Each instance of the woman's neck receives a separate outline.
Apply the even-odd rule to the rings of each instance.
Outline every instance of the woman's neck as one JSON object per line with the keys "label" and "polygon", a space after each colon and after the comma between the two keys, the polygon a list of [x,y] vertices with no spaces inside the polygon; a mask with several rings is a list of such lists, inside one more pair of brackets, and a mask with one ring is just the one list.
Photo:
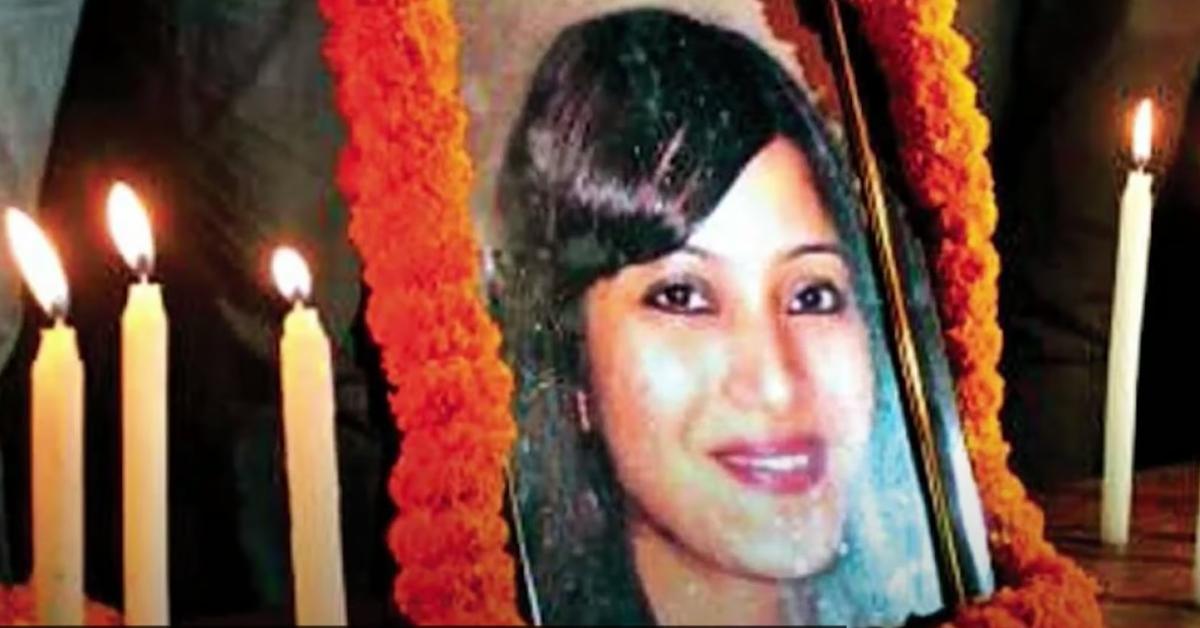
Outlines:
{"label": "woman's neck", "polygon": [[636,569],[655,618],[660,625],[775,625],[796,620],[782,611],[785,583],[772,579],[762,579],[738,575],[693,555],[643,519],[637,518],[629,522],[629,531]]}

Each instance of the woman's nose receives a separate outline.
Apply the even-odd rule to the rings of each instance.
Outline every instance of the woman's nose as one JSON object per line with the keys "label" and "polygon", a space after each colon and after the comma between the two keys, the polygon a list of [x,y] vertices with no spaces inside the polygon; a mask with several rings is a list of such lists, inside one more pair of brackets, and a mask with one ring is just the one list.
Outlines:
{"label": "woman's nose", "polygon": [[785,336],[774,321],[764,317],[744,320],[733,326],[729,360],[729,367],[724,384],[725,394],[733,404],[740,409],[775,413],[787,411],[792,404],[796,386],[796,375],[791,352],[787,350]]}

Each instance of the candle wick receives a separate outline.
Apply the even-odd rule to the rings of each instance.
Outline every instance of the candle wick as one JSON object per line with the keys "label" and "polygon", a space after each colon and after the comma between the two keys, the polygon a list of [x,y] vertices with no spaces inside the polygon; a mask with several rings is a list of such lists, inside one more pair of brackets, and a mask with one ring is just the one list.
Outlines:
{"label": "candle wick", "polygon": [[134,272],[139,276],[141,283],[147,283],[152,266],[148,255],[139,255],[136,259],[134,265]]}
{"label": "candle wick", "polygon": [[1132,157],[1135,168],[1140,174],[1145,172],[1150,161],[1151,156],[1148,152],[1144,153],[1135,151]]}
{"label": "candle wick", "polygon": [[65,325],[65,319],[67,307],[65,303],[59,302],[54,302],[48,309],[48,314],[54,322],[54,327],[61,327]]}

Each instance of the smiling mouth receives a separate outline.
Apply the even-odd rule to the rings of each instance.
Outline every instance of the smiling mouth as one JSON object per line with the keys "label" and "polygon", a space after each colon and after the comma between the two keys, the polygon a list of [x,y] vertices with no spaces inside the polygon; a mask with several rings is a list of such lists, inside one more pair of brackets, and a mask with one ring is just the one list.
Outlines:
{"label": "smiling mouth", "polygon": [[822,437],[805,436],[769,441],[738,441],[721,446],[710,454],[733,479],[750,488],[777,494],[795,494],[807,492],[825,477],[827,447]]}

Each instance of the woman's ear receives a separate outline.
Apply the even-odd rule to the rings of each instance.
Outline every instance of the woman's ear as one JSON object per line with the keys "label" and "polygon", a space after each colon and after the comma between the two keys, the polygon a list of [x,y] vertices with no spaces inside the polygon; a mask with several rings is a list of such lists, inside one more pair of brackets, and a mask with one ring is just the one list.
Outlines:
{"label": "woman's ear", "polygon": [[576,417],[579,423],[579,428],[583,434],[591,434],[592,428],[587,393],[581,389],[577,389],[574,394],[574,398]]}

